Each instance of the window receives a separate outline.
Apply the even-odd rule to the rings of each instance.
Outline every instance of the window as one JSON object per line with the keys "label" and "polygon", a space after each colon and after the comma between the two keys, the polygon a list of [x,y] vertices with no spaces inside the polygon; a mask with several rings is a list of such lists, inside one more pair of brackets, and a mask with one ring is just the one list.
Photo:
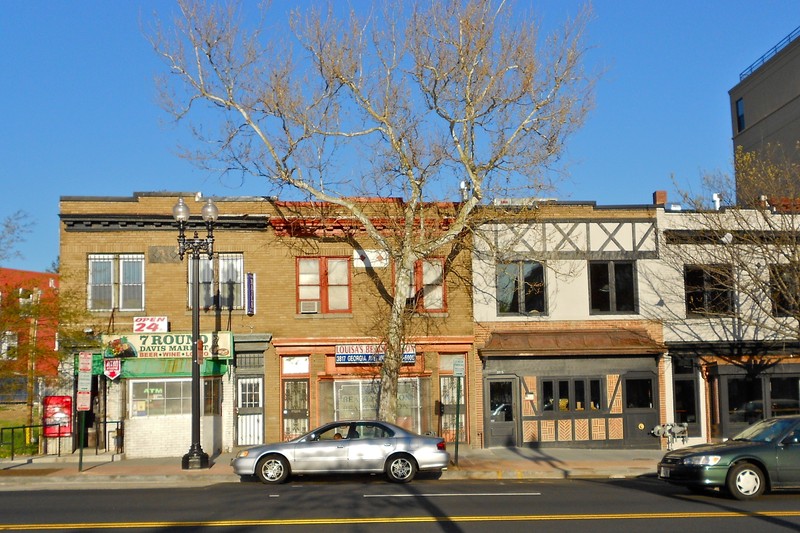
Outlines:
{"label": "window", "polygon": [[703,266],[687,265],[684,270],[686,305],[687,317],[693,317],[715,315],[731,315],[733,308],[733,274],[731,265],[707,265]]}
{"label": "window", "polygon": [[297,284],[299,312],[305,314],[347,312],[351,311],[350,298],[350,262],[348,258],[335,258],[324,257],[320,258],[299,258],[297,265]]}
{"label": "window", "polygon": [[589,262],[591,314],[615,313],[620,314],[637,313],[637,304],[634,275],[634,262],[628,261],[606,261],[602,262]]}
{"label": "window", "polygon": [[411,303],[418,312],[444,311],[445,307],[445,295],[443,278],[444,268],[444,260],[440,258],[430,258],[416,262],[409,289],[409,294],[413,295]]}
{"label": "window", "polygon": [[625,404],[628,409],[653,409],[653,380],[650,378],[638,378],[630,379],[625,379]]}
{"label": "window", "polygon": [[781,265],[770,265],[770,282],[771,288],[772,310],[774,316],[783,317],[797,316],[800,311],[800,305],[798,305],[798,294],[800,294],[800,272],[797,265],[783,264]]}
{"label": "window", "polygon": [[541,263],[533,261],[516,261],[518,262],[498,263],[497,268],[496,286],[497,294],[497,314],[545,314],[544,268]]}
{"label": "window", "polygon": [[127,254],[123,255],[103,254],[101,255],[89,255],[88,289],[88,308],[93,311],[111,311],[115,309],[122,311],[144,310],[144,254]]}
{"label": "window", "polygon": [[0,334],[0,359],[15,359],[17,355],[18,341],[18,334],[13,331],[5,331]]}
{"label": "window", "polygon": [[[199,272],[200,308],[207,309],[217,306],[215,298],[219,296],[218,309],[243,309],[244,293],[244,276],[243,253],[221,253],[216,256],[216,265],[219,273],[217,291],[215,291],[214,270],[214,261],[202,255],[199,261]],[[189,296],[188,300],[190,308],[192,304],[192,292],[193,272],[192,263],[194,259],[189,257]]]}
{"label": "window", "polygon": [[746,127],[745,123],[744,106],[743,99],[739,98],[735,103],[736,109],[737,133],[743,131]]}
{"label": "window", "polygon": [[222,415],[222,391],[221,380],[217,378],[212,379],[204,379],[203,382],[203,411],[204,415]]}
{"label": "window", "polygon": [[243,254],[219,254],[218,258],[219,274],[219,288],[220,300],[219,304],[221,309],[243,309],[244,293],[244,277]]}
{"label": "window", "polygon": [[[130,381],[130,416],[137,417],[175,415],[182,415],[191,414],[191,380],[187,379],[175,380],[156,380]],[[204,397],[202,401],[205,415],[221,414],[221,380],[217,378],[203,380],[203,387]]]}
{"label": "window", "polygon": [[[334,420],[346,420],[369,419],[377,418],[379,381],[370,380],[334,381],[333,395],[334,415]],[[416,378],[401,378],[398,382],[397,408],[398,414],[398,425],[414,431],[419,431],[421,422],[422,410],[422,393],[420,380]]]}
{"label": "window", "polygon": [[587,378],[583,379],[564,379],[542,380],[540,402],[541,412],[571,412],[594,411],[603,409],[601,379],[597,378]]}

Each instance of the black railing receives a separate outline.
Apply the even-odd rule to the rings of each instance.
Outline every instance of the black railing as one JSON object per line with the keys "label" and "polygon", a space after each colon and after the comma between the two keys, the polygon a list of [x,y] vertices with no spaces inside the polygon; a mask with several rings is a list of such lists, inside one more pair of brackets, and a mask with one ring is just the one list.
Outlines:
{"label": "black railing", "polygon": [[[57,427],[61,425],[57,423],[54,424],[32,425],[0,428],[0,446],[10,446],[10,457],[13,461],[17,454],[17,450],[21,447],[24,451],[26,455],[30,454],[31,447],[35,446],[36,452],[32,455],[38,455],[40,441],[45,447],[45,454],[46,450],[47,441],[41,441],[45,427]],[[61,452],[61,440],[59,437],[57,448],[58,456]],[[21,436],[17,436],[18,432]]]}
{"label": "black railing", "polygon": [[792,32],[764,54],[746,69],[740,73],[740,81],[741,81],[751,74],[796,38],[800,35],[800,26]]}
{"label": "black railing", "polygon": [[[10,446],[10,457],[13,461],[21,447],[25,455],[39,455],[39,442],[43,443],[42,453],[48,454],[47,446],[49,439],[55,438],[57,447],[56,455],[61,456],[61,441],[63,437],[76,436],[71,434],[61,434],[47,437],[44,430],[48,427],[60,427],[59,423],[53,424],[30,425],[0,428],[0,447]],[[93,443],[85,443],[84,449],[93,447],[97,456],[101,450],[109,451],[109,441],[113,444],[112,448],[115,453],[121,453],[124,448],[124,421],[103,421],[95,423],[92,427],[95,438]],[[36,446],[36,452],[30,453],[32,444]],[[113,425],[113,429],[108,428]]]}

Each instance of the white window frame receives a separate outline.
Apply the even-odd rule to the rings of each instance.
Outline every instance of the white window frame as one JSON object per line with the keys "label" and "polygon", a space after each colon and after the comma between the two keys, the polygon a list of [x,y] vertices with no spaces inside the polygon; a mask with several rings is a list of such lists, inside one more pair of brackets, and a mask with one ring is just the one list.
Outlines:
{"label": "white window frame", "polygon": [[[207,309],[218,307],[225,309],[243,310],[245,305],[245,284],[244,253],[218,253],[212,261],[205,255],[201,255],[199,267],[200,273],[199,279],[200,287],[200,308]],[[193,306],[192,297],[192,290],[193,274],[192,263],[193,259],[189,256],[188,267],[188,293],[187,300],[189,309]],[[224,300],[231,292],[233,296],[233,306]],[[225,305],[220,305],[220,301],[224,301]],[[231,281],[233,283],[232,287],[228,288]],[[229,275],[233,271],[233,276]]]}
{"label": "white window frame", "polygon": [[[87,290],[87,308],[91,311],[141,311],[145,309],[145,254],[89,254],[88,259]],[[107,287],[110,292],[110,300],[107,305],[98,306],[94,298],[95,288]],[[98,267],[101,263],[108,264],[110,271],[110,279],[105,279],[101,282],[97,282]],[[139,266],[131,271],[138,273],[139,279],[132,282],[126,278],[125,273],[130,271],[125,267],[132,266]],[[132,298],[124,296],[137,287],[140,292],[136,305],[130,305]]]}

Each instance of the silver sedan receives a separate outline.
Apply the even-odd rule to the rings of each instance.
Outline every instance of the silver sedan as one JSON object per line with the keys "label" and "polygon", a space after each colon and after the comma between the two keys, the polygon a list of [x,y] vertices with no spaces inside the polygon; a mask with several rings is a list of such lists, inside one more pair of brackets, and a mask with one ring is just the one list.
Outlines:
{"label": "silver sedan", "polygon": [[256,476],[264,483],[283,483],[292,474],[363,473],[385,473],[390,481],[402,483],[411,481],[418,471],[440,472],[447,469],[450,459],[444,440],[440,437],[420,435],[383,421],[340,421],[327,424],[291,441],[262,445],[240,451],[231,462],[234,472],[241,476]]}

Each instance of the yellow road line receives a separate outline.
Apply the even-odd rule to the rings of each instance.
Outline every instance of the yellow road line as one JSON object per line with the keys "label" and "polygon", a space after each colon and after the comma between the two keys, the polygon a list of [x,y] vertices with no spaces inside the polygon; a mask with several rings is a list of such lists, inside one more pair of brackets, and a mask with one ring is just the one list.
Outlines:
{"label": "yellow road line", "polygon": [[561,515],[538,515],[470,516],[434,517],[420,516],[416,517],[334,518],[233,520],[169,522],[98,522],[51,524],[0,524],[0,531],[17,531],[22,529],[31,531],[97,529],[165,528],[182,527],[226,527],[271,526],[346,525],[413,523],[439,523],[518,521],[581,521],[614,520],[725,518],[739,518],[768,517],[775,518],[800,517],[800,511],[730,512],[697,512],[683,513],[673,512],[651,513],[625,513]]}

